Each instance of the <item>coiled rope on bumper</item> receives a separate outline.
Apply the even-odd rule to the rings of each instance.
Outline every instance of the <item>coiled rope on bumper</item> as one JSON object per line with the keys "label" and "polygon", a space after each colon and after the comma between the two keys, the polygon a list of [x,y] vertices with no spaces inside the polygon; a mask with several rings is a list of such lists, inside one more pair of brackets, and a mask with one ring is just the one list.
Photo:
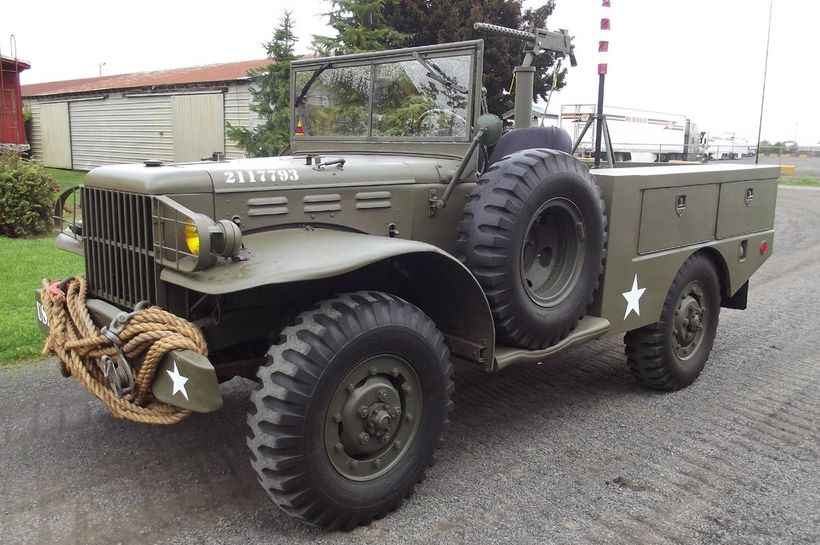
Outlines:
{"label": "coiled rope on bumper", "polygon": [[[189,415],[190,411],[160,402],[153,398],[151,388],[158,367],[164,356],[172,350],[188,350],[207,355],[206,343],[199,329],[189,322],[157,307],[151,307],[135,312],[122,327],[115,332],[119,347],[112,342],[111,331],[107,334],[96,327],[86,306],[87,282],[80,276],[65,282],[63,291],[51,289],[54,284],[44,279],[41,294],[42,304],[48,320],[50,331],[43,350],[43,354],[54,354],[59,358],[62,375],[74,377],[90,392],[107,406],[115,417],[148,424],[174,424]],[[131,391],[118,398],[103,371],[105,357],[116,359],[123,355],[133,372],[134,386]]]}

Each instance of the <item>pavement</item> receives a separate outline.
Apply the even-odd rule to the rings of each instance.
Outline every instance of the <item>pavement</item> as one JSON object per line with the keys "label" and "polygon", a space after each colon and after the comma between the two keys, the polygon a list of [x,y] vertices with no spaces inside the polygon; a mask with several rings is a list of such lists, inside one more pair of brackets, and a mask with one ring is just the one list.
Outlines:
{"label": "pavement", "polygon": [[[770,156],[765,154],[759,157],[759,163],[767,165],[791,165],[795,166],[795,176],[787,176],[787,178],[820,178],[820,157],[803,157],[791,155],[781,156]],[[754,158],[750,157],[736,160],[713,162],[709,164],[735,163],[750,164],[754,164]]]}
{"label": "pavement", "polygon": [[714,350],[701,378],[689,388],[668,395],[643,389],[628,375],[620,337],[596,341],[565,352],[540,365],[512,367],[492,376],[471,368],[458,368],[453,423],[443,452],[414,497],[395,513],[350,533],[330,533],[294,522],[270,503],[248,464],[244,438],[251,383],[238,378],[224,385],[225,409],[214,414],[196,415],[173,427],[148,427],[115,420],[73,381],[61,378],[53,360],[0,370],[0,541],[5,544],[83,543],[244,544],[494,543],[753,544],[820,544],[820,537],[820,319],[820,189],[783,187],[779,192],[774,255],[752,280],[748,311],[723,310]]}

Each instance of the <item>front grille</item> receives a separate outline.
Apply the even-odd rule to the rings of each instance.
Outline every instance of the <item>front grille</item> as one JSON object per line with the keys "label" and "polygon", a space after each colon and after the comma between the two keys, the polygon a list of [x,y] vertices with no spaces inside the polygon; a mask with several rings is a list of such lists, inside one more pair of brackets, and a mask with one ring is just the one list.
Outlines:
{"label": "front grille", "polygon": [[86,271],[90,292],[94,296],[123,307],[132,307],[137,303],[144,300],[157,304],[156,267],[153,255],[152,208],[152,197],[102,189],[85,187],[82,194],[83,218],[83,233]]}

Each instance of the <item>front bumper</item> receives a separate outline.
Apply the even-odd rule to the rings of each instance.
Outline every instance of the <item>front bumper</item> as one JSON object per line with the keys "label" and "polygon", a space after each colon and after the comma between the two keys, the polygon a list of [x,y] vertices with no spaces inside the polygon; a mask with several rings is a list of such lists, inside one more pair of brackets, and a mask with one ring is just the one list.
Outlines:
{"label": "front bumper", "polygon": [[[187,350],[173,350],[164,357],[157,369],[152,386],[152,394],[159,401],[194,412],[206,413],[216,411],[222,407],[223,402],[215,369],[206,356]],[[123,311],[101,299],[87,299],[87,306],[95,325],[99,328],[110,324],[115,316]],[[38,326],[46,336],[50,330],[41,301],[40,289],[36,289],[35,294]]]}

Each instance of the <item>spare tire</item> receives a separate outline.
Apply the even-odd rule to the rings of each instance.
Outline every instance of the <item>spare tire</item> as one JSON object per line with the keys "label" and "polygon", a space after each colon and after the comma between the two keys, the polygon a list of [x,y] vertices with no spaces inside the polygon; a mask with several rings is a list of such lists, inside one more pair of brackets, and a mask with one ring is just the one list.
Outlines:
{"label": "spare tire", "polygon": [[597,289],[603,266],[606,218],[600,191],[588,169],[572,156],[559,151],[544,149],[530,149],[514,153],[500,160],[481,176],[474,191],[468,196],[463,219],[459,225],[458,255],[483,287],[493,312],[498,342],[529,349],[538,349],[553,345],[566,337],[585,315]]}

